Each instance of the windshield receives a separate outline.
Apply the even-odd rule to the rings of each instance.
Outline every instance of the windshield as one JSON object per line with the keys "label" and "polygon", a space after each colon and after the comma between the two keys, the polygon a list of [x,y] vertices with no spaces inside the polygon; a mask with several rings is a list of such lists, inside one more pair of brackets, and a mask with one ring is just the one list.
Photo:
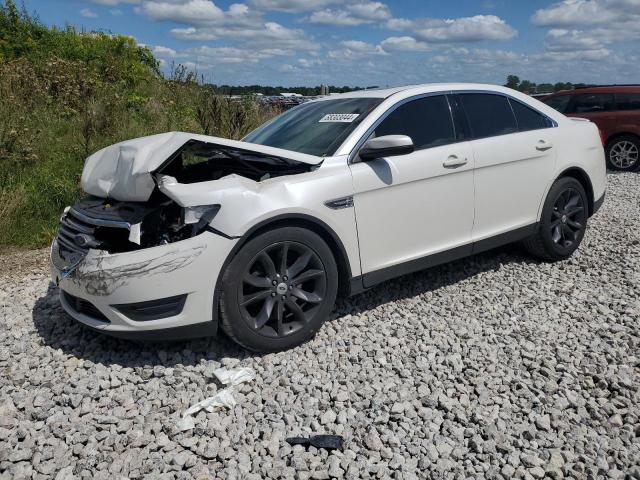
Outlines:
{"label": "windshield", "polygon": [[318,156],[332,156],[344,140],[355,128],[383,99],[379,98],[349,98],[312,102],[300,105],[284,113],[250,133],[242,140],[249,142],[298,152]]}

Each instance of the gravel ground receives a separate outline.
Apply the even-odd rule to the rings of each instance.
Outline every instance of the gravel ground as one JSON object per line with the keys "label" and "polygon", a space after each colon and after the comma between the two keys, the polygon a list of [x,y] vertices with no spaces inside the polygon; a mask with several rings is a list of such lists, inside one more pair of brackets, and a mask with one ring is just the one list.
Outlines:
{"label": "gravel ground", "polygon": [[[33,259],[47,252],[6,254],[3,265],[21,265],[21,254],[34,269],[0,277],[0,470],[2,478],[301,478],[577,478],[640,478],[640,174],[610,175],[606,205],[592,221],[583,245],[572,259],[558,264],[540,264],[512,246],[402,278],[340,303],[333,317],[312,342],[285,353],[256,356],[240,350],[224,338],[169,344],[144,345],[114,340],[83,329],[62,312],[42,262]],[[194,431],[178,432],[175,421],[184,409],[221,389],[212,371],[221,366],[253,367],[258,378],[239,387],[234,409],[198,414]],[[288,446],[282,438],[311,432],[343,434],[345,450],[336,452]]]}

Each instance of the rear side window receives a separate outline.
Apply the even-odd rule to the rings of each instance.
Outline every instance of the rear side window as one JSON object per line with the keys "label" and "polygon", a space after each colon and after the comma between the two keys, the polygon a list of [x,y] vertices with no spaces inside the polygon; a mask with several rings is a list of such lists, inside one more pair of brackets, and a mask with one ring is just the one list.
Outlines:
{"label": "rear side window", "polygon": [[573,96],[573,99],[569,107],[569,113],[590,113],[605,112],[614,110],[614,99],[613,94],[580,94]]}
{"label": "rear side window", "polygon": [[545,104],[561,113],[566,113],[567,107],[571,98],[571,95],[561,95],[542,100]]}
{"label": "rear side window", "polygon": [[517,121],[519,131],[527,131],[547,128],[551,127],[551,122],[547,117],[527,106],[515,100],[511,99],[509,101],[511,105]]}
{"label": "rear side window", "polygon": [[412,138],[416,150],[448,144],[455,142],[455,132],[448,102],[444,94],[416,99],[400,106],[388,115],[375,129],[375,137],[387,135],[406,135]]}
{"label": "rear side window", "polygon": [[469,122],[472,138],[482,138],[507,134],[518,131],[517,123],[511,107],[507,98],[501,95],[483,94],[474,94],[461,94],[460,97],[465,112]]}
{"label": "rear side window", "polygon": [[640,93],[616,93],[615,97],[618,110],[640,110]]}

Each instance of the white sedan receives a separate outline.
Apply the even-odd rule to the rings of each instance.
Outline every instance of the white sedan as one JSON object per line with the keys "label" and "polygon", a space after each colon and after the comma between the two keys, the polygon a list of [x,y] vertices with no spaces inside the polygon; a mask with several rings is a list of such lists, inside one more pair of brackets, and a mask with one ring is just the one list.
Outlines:
{"label": "white sedan", "polygon": [[435,84],[342,94],[306,103],[275,117],[240,141],[176,132],[131,140],[105,148],[86,159],[81,184],[88,196],[65,210],[51,252],[52,274],[66,312],[85,325],[116,336],[172,339],[215,334],[219,325],[236,342],[255,351],[276,351],[293,347],[311,338],[329,316],[338,294],[353,295],[388,279],[519,240],[538,258],[552,262],[568,258],[579,246],[589,218],[603,203],[605,191],[605,164],[603,148],[597,127],[589,121],[566,117],[535,99],[504,87],[471,84]]}

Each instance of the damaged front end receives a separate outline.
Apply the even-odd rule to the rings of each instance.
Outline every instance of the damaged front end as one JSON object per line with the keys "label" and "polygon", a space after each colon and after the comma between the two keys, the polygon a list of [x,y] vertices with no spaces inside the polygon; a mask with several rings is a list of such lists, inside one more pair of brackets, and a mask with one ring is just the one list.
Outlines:
{"label": "damaged front end", "polygon": [[57,251],[52,253],[52,260],[63,276],[69,275],[92,248],[111,254],[126,252],[173,243],[196,236],[206,230],[221,208],[226,194],[236,195],[255,190],[261,182],[280,176],[308,172],[321,162],[320,158],[242,142],[182,133],[168,133],[121,143],[102,150],[88,158],[82,176],[82,188],[88,195],[63,213],[56,239]]}

